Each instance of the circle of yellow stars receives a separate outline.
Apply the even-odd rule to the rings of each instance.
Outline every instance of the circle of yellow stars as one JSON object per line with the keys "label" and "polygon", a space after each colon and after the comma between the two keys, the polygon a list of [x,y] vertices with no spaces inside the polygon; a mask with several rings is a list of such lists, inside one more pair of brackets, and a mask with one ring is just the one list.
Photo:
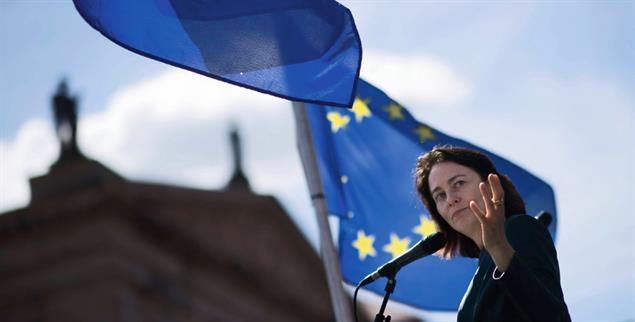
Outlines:
{"label": "circle of yellow stars", "polygon": [[[371,99],[367,98],[356,97],[351,108],[353,114],[331,111],[326,114],[326,118],[330,122],[332,134],[334,134],[347,129],[352,120],[351,116],[355,118],[355,123],[361,123],[365,120],[374,116],[370,107]],[[367,234],[364,230],[357,231],[357,238],[353,241],[352,245],[358,252],[359,261],[365,260],[368,256],[374,257],[378,255],[374,245],[376,238],[374,235]],[[401,238],[397,233],[390,233],[388,244],[383,245],[382,250],[390,254],[394,258],[404,253],[410,246],[411,240],[407,237]],[[434,222],[422,214],[419,218],[419,224],[412,229],[413,233],[421,235],[424,238],[437,231]],[[403,107],[392,101],[381,109],[387,114],[388,120],[393,122],[406,120]],[[432,129],[422,124],[418,124],[412,131],[420,143],[436,139]],[[340,178],[342,184],[349,184],[349,177],[343,174]]]}

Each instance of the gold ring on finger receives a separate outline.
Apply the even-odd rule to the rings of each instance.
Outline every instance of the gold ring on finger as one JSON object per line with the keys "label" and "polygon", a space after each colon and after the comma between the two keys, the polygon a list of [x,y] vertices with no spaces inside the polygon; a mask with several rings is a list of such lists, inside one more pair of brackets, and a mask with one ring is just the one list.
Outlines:
{"label": "gold ring on finger", "polygon": [[492,201],[495,207],[497,208],[502,206],[503,205],[503,201],[502,199],[498,199],[498,200],[492,198]]}

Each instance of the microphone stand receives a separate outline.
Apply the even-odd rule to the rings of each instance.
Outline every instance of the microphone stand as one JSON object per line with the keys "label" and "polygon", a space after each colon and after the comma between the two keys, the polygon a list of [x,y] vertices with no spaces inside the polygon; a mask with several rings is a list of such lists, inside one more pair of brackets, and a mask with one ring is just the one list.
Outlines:
{"label": "microphone stand", "polygon": [[374,322],[391,322],[391,315],[384,316],[383,314],[385,310],[388,301],[391,293],[395,290],[396,281],[395,277],[396,275],[396,271],[386,276],[388,280],[386,284],[385,291],[386,291],[379,313],[375,317]]}

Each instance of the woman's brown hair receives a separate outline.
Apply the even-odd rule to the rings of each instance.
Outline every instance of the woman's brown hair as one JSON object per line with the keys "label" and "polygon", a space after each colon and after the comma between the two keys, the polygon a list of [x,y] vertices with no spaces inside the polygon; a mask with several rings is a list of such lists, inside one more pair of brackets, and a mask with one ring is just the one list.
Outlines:
{"label": "woman's brown hair", "polygon": [[442,250],[442,257],[449,258],[459,255],[472,258],[479,257],[480,251],[477,245],[469,238],[453,229],[442,217],[437,209],[429,187],[429,175],[433,166],[443,162],[453,162],[472,169],[479,174],[481,180],[486,181],[488,175],[492,173],[499,176],[504,193],[505,216],[508,217],[514,214],[522,214],[526,212],[524,202],[522,198],[508,177],[499,174],[491,160],[484,154],[478,151],[466,148],[443,145],[434,147],[431,151],[418,157],[414,175],[416,188],[422,200],[439,229],[445,236],[447,241],[445,246]]}

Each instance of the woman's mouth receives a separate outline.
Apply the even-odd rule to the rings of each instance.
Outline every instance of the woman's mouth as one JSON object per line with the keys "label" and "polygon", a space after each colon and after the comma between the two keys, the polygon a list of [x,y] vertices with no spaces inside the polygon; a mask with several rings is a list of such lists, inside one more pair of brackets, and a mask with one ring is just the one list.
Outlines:
{"label": "woman's mouth", "polygon": [[460,209],[453,213],[451,217],[452,221],[454,221],[460,216],[464,214],[464,211],[468,209],[468,207],[467,207]]}

